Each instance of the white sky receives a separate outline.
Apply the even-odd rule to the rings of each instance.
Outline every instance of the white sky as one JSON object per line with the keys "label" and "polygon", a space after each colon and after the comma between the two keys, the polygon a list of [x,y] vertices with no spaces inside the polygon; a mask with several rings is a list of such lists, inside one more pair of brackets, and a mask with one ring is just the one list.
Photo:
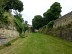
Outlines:
{"label": "white sky", "polygon": [[24,4],[24,11],[22,13],[24,20],[27,20],[28,22],[28,24],[32,24],[32,19],[33,19],[35,15],[43,15],[44,12],[47,11],[54,2],[59,2],[61,4],[62,8],[62,13],[60,14],[64,15],[71,11],[72,11],[72,0],[21,0]]}

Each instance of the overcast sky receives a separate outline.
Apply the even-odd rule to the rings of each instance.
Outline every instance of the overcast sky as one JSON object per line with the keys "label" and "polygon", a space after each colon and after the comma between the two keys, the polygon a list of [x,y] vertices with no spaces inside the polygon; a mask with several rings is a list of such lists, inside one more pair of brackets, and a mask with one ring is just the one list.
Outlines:
{"label": "overcast sky", "polygon": [[44,12],[47,11],[54,2],[59,2],[60,3],[62,7],[62,11],[61,15],[64,15],[71,11],[72,11],[72,0],[20,0],[23,2],[24,6],[24,11],[22,13],[24,20],[27,20],[28,22],[28,24],[32,24],[32,19],[33,19],[35,15],[43,15]]}

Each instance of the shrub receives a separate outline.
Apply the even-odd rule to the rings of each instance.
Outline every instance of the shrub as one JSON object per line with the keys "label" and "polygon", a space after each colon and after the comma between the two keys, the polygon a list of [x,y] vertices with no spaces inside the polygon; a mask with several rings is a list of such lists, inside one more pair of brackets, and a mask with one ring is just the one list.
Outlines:
{"label": "shrub", "polygon": [[25,34],[23,33],[21,34],[20,35],[21,38],[25,38]]}
{"label": "shrub", "polygon": [[24,28],[24,26],[20,20],[16,18],[14,18],[15,28],[16,26],[17,31],[21,34]]}
{"label": "shrub", "polygon": [[67,28],[70,28],[72,25],[70,23],[69,25],[68,23]]}
{"label": "shrub", "polygon": [[12,44],[9,42],[5,44],[3,45],[5,46],[10,46]]}
{"label": "shrub", "polygon": [[47,25],[48,28],[53,28],[54,22],[52,21],[50,21]]}

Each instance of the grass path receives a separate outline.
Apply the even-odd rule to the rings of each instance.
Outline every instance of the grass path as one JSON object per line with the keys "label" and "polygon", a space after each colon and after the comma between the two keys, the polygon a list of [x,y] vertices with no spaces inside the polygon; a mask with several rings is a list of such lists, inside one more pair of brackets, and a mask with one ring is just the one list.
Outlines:
{"label": "grass path", "polygon": [[13,43],[12,44],[12,45],[1,50],[0,49],[0,54],[72,54],[72,42],[69,42],[58,38],[46,35],[37,33],[33,33],[29,34],[29,36],[25,38],[21,38],[16,41]]}

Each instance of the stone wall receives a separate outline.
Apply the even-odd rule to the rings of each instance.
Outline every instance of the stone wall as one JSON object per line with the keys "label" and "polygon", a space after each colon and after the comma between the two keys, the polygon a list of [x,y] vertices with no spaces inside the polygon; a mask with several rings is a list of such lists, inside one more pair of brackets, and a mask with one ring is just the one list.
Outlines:
{"label": "stone wall", "polygon": [[19,33],[15,30],[11,30],[2,28],[0,28],[0,45],[2,45],[18,37],[19,37]]}
{"label": "stone wall", "polygon": [[14,16],[9,12],[4,12],[3,16],[4,14],[4,18],[5,16],[9,22],[9,24],[5,25],[1,23],[0,26],[0,45],[4,44],[20,36],[19,35],[19,34],[16,29],[14,21]]}
{"label": "stone wall", "polygon": [[16,29],[15,26],[14,20],[14,16],[9,12],[4,12],[4,18],[6,15],[9,21],[9,25],[3,25],[3,23],[1,28],[0,26],[0,38],[3,38],[1,37],[6,38],[12,37],[10,38],[14,37],[15,39],[15,37],[20,35],[19,34]]}
{"label": "stone wall", "polygon": [[14,37],[19,36],[19,34],[16,30],[12,30],[4,29],[0,29],[0,38],[2,36],[6,38],[10,37]]}
{"label": "stone wall", "polygon": [[49,28],[46,26],[43,27],[39,29],[39,32],[42,33],[50,35],[60,37],[58,38],[62,38],[66,40],[72,41],[72,25],[63,27],[53,28]]}
{"label": "stone wall", "polygon": [[55,28],[67,25],[71,23],[72,23],[72,12],[69,13],[65,15],[60,18],[59,18],[56,20],[54,22],[53,28]]}
{"label": "stone wall", "polygon": [[72,12],[71,12],[65,15],[60,18],[59,18],[56,20],[54,22],[53,28],[48,28],[47,25],[43,27],[39,30],[39,32],[44,33],[50,35],[48,34],[62,38],[67,40],[72,41]]}

